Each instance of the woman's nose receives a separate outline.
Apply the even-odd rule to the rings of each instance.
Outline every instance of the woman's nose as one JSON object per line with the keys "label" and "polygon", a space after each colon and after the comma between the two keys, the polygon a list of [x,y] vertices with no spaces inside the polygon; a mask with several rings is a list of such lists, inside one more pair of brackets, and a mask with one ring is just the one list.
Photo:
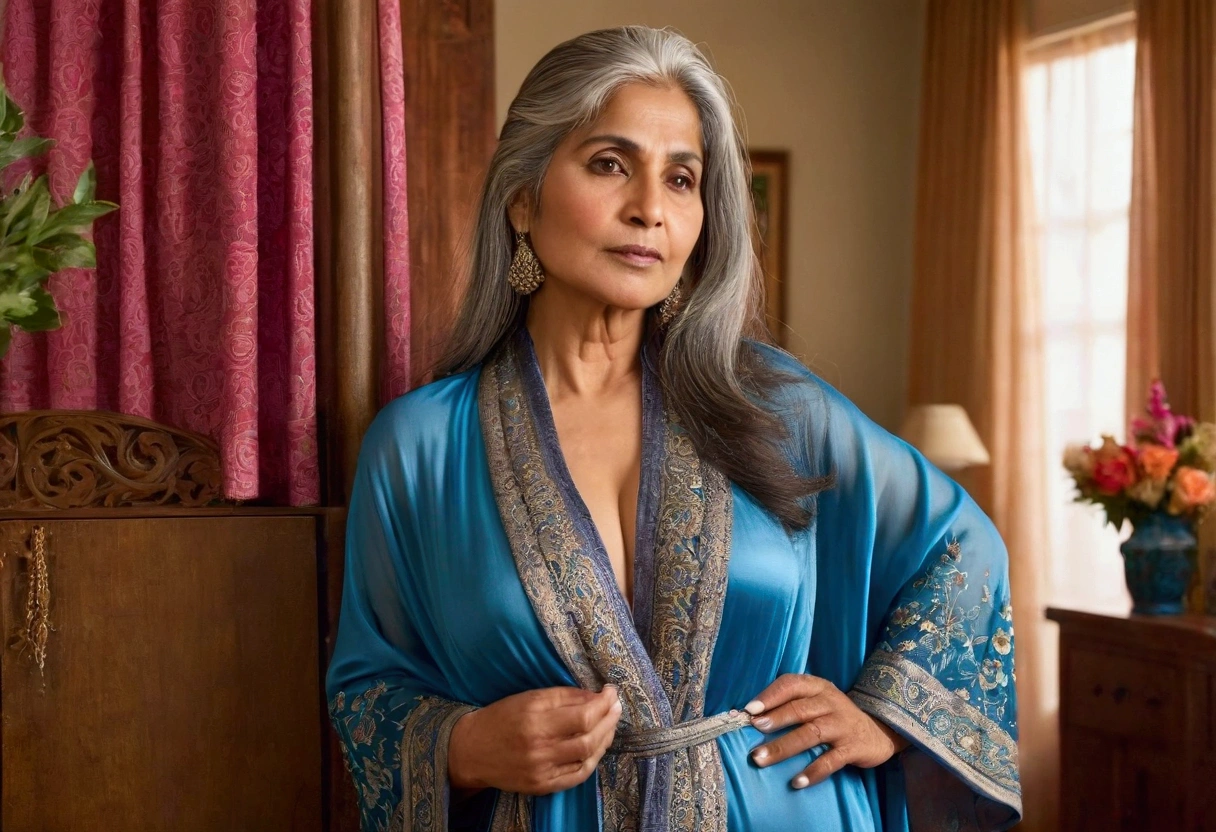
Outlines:
{"label": "woman's nose", "polygon": [[626,205],[628,220],[631,224],[646,228],[663,226],[663,196],[661,183],[653,181],[648,177],[639,177],[632,183],[631,196]]}

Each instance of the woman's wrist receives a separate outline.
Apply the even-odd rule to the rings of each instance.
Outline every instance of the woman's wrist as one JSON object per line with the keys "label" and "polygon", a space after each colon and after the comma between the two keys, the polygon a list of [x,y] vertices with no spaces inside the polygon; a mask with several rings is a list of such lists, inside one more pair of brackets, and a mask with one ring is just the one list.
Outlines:
{"label": "woman's wrist", "polygon": [[476,735],[476,717],[479,711],[473,711],[461,717],[454,725],[449,738],[448,759],[448,773],[449,783],[455,796],[459,799],[467,798],[487,787],[487,784],[479,779],[475,770],[476,755],[473,751],[473,739]]}
{"label": "woman's wrist", "polygon": [[899,754],[910,746],[910,741],[880,718],[870,715],[871,718],[882,733],[891,741],[893,748],[892,758]]}

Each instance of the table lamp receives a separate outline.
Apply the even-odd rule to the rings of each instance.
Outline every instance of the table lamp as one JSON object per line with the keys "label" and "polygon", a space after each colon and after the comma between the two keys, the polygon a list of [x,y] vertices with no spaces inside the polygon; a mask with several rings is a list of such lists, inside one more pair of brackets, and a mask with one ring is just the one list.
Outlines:
{"label": "table lamp", "polygon": [[956,404],[926,404],[914,406],[906,417],[899,432],[899,436],[922,452],[927,459],[943,471],[958,471],[972,466],[989,464],[990,456],[963,407]]}

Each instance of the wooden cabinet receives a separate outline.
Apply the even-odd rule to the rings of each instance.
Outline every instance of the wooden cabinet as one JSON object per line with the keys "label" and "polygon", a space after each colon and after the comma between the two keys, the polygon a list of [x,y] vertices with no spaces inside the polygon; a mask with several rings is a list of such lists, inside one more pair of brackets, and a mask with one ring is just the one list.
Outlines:
{"label": "wooden cabinet", "polygon": [[331,747],[321,682],[330,618],[324,556],[332,512],[320,509],[255,508],[225,505],[218,499],[218,454],[208,440],[114,413],[34,413],[0,416],[0,785],[0,827],[6,832],[71,832],[118,829],[130,832],[317,832],[330,829]]}
{"label": "wooden cabinet", "polygon": [[1216,618],[1193,616],[1138,617],[1101,615],[1051,608],[1047,617],[1060,623],[1061,829],[1075,832],[1125,830],[1139,832],[1216,832],[1216,689]]}
{"label": "wooden cabinet", "polygon": [[42,518],[0,521],[0,538],[9,544],[6,567],[0,574],[0,621],[6,634],[24,632],[31,605],[29,587],[42,569],[49,588],[49,629],[41,672],[31,642],[20,637],[0,655],[0,824],[6,832],[47,832],[109,828],[106,819],[120,819],[123,830],[301,830],[321,830],[322,731],[318,650],[317,517],[259,516],[254,513],[216,516],[100,517],[93,519]]}

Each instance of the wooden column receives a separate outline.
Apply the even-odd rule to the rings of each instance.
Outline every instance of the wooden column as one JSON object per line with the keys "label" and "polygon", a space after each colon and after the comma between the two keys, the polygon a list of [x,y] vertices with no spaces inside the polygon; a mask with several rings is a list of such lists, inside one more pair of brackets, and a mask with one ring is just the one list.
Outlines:
{"label": "wooden column", "polygon": [[318,405],[323,497],[326,505],[345,505],[349,500],[360,441],[378,407],[379,360],[383,341],[382,310],[383,263],[379,248],[382,235],[378,36],[376,0],[317,0],[314,7],[315,141]]}
{"label": "wooden column", "polygon": [[492,0],[451,0],[439,4],[430,0],[401,0],[405,73],[408,194],[411,244],[411,334],[414,383],[427,381],[448,334],[462,286],[463,265],[471,239],[475,206],[496,138]]}

